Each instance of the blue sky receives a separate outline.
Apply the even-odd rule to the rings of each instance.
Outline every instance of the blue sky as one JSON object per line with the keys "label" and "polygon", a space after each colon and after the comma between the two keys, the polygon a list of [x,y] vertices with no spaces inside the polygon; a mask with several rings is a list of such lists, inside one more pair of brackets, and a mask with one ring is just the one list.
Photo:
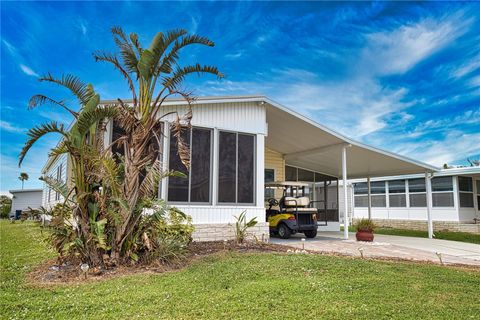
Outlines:
{"label": "blue sky", "polygon": [[183,51],[183,63],[198,62],[217,65],[228,77],[219,81],[212,77],[190,78],[185,87],[200,95],[263,94],[357,140],[438,166],[444,163],[463,165],[467,158],[480,158],[480,3],[346,2],[289,3],[285,2],[131,2],[1,2],[1,168],[0,191],[20,188],[19,173],[24,170],[32,177],[25,184],[26,188],[42,186],[38,178],[49,148],[57,142],[58,137],[51,136],[40,141],[31,151],[21,169],[17,165],[17,158],[26,138],[26,131],[37,123],[54,120],[68,124],[72,118],[61,110],[44,107],[27,111],[27,102],[32,95],[41,93],[65,99],[65,92],[36,80],[37,76],[50,72],[55,75],[74,73],[95,86],[103,99],[129,96],[124,82],[110,66],[94,62],[91,53],[98,49],[114,51],[109,28],[118,25],[128,32],[137,32],[146,47],[156,32],[179,27],[208,37],[217,43],[214,48],[195,47]]}

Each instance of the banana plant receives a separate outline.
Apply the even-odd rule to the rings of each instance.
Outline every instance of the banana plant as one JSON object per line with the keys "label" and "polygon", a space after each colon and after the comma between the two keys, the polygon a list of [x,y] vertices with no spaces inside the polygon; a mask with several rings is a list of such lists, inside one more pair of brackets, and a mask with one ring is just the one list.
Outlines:
{"label": "banana plant", "polygon": [[80,79],[72,75],[65,75],[60,78],[55,78],[49,74],[39,79],[42,81],[49,82],[68,89],[77,99],[80,107],[77,112],[67,106],[65,100],[56,100],[41,94],[36,95],[31,98],[29,104],[30,109],[46,104],[62,108],[70,113],[74,118],[74,124],[68,129],[54,121],[38,125],[28,131],[28,138],[19,156],[19,167],[33,145],[44,136],[50,134],[57,134],[61,136],[61,141],[56,147],[52,149],[49,155],[55,157],[64,154],[68,154],[72,175],[71,180],[73,185],[69,190],[65,182],[57,181],[52,177],[43,177],[44,181],[54,189],[59,191],[73,206],[73,219],[78,223],[77,234],[79,239],[86,250],[83,259],[95,266],[101,263],[99,248],[105,248],[103,231],[105,223],[96,219],[98,214],[94,209],[96,201],[94,187],[100,183],[101,178],[96,171],[95,162],[100,155],[103,142],[103,126],[104,120],[116,116],[115,106],[111,105],[99,107],[100,98],[91,85],[83,83]]}
{"label": "banana plant", "polygon": [[118,222],[115,229],[111,255],[113,259],[119,259],[127,251],[124,245],[138,227],[138,223],[142,210],[138,205],[144,197],[152,196],[151,192],[147,192],[142,186],[149,168],[156,167],[159,156],[158,146],[160,135],[161,121],[167,114],[172,115],[164,110],[164,102],[168,97],[179,96],[187,101],[187,113],[180,115],[176,113],[176,121],[171,125],[177,141],[180,159],[188,169],[190,163],[188,147],[181,137],[181,132],[190,126],[191,114],[191,105],[194,101],[191,94],[181,89],[186,77],[193,74],[211,74],[221,79],[223,75],[215,66],[198,64],[180,66],[180,54],[181,50],[192,45],[198,45],[213,47],[214,43],[207,38],[196,35],[190,35],[185,29],[175,29],[164,33],[159,32],[155,35],[148,48],[143,47],[136,33],[126,34],[120,27],[114,27],[111,31],[117,50],[114,54],[99,51],[94,53],[94,58],[98,61],[112,64],[126,81],[132,97],[131,102],[127,103],[121,99],[117,99],[119,108],[115,120],[125,133],[117,141],[112,142],[125,150],[123,157],[123,176],[121,184],[123,200],[118,200],[123,204],[119,207]]}

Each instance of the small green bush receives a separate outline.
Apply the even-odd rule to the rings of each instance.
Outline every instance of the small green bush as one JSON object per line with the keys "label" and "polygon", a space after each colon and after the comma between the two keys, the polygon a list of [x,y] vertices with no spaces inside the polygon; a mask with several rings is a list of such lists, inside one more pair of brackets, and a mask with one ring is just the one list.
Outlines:
{"label": "small green bush", "polygon": [[233,216],[236,220],[235,227],[235,232],[236,242],[240,244],[244,242],[248,234],[248,229],[256,225],[257,223],[256,219],[255,217],[250,220],[247,223],[246,216],[246,211],[244,211],[238,216]]}

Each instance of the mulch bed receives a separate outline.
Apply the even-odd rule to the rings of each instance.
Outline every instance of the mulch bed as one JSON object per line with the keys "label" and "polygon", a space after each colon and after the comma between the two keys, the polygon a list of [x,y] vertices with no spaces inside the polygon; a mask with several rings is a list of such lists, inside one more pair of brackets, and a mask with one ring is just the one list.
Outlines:
{"label": "mulch bed", "polygon": [[160,262],[147,264],[136,264],[128,266],[119,266],[103,269],[93,269],[89,270],[86,280],[80,268],[81,261],[68,261],[60,265],[56,259],[47,260],[36,267],[28,274],[29,282],[36,286],[47,286],[55,284],[76,284],[88,282],[94,282],[121,276],[131,275],[141,273],[150,273],[154,274],[174,271],[182,269],[189,265],[194,261],[202,257],[221,252],[255,253],[268,252],[287,252],[292,248],[280,245],[257,242],[247,242],[243,244],[238,244],[233,241],[214,241],[212,242],[192,242],[189,246],[189,252],[186,258],[177,263],[165,264]]}
{"label": "mulch bed", "polygon": [[[74,261],[68,262],[58,266],[56,260],[49,260],[39,265],[28,274],[29,282],[35,286],[48,286],[62,284],[76,284],[100,281],[116,277],[145,273],[155,274],[175,271],[180,270],[188,266],[194,261],[206,256],[218,253],[227,252],[250,253],[291,253],[300,252],[313,254],[344,257],[354,259],[360,259],[358,257],[342,253],[328,252],[308,251],[283,245],[258,242],[247,242],[243,244],[238,244],[233,241],[216,241],[212,242],[194,242],[189,245],[189,253],[186,258],[177,263],[166,264],[162,263],[138,264],[127,266],[120,266],[104,269],[89,270],[86,280],[80,269],[80,261]],[[405,262],[426,265],[437,264],[429,261],[422,261],[390,257],[368,257],[364,260],[372,260],[390,262]],[[480,272],[480,268],[475,266],[456,264],[449,264],[445,267],[452,267],[465,270]]]}

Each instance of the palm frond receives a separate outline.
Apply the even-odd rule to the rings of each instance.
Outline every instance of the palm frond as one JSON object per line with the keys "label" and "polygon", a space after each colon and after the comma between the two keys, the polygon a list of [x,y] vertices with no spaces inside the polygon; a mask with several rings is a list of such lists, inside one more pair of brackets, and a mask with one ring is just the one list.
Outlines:
{"label": "palm frond", "polygon": [[162,83],[165,88],[168,88],[169,91],[173,91],[177,90],[178,86],[184,81],[187,75],[197,73],[199,76],[206,73],[216,75],[220,79],[225,76],[219,71],[217,67],[213,66],[196,64],[196,65],[187,66],[185,67],[179,68],[174,72],[172,76],[164,77]]}
{"label": "palm frond", "polygon": [[64,127],[61,123],[60,125],[55,122],[48,123],[42,124],[30,129],[27,134],[29,138],[26,142],[19,155],[19,165],[20,167],[27,153],[34,144],[38,140],[45,135],[51,133],[57,133],[63,135],[68,140],[68,133],[64,129]]}
{"label": "palm frond", "polygon": [[138,70],[137,66],[139,57],[135,53],[133,45],[130,42],[126,35],[120,27],[113,27],[111,30],[113,37],[115,43],[119,49],[123,64],[127,72],[132,73],[138,74]]}
{"label": "palm frond", "polygon": [[43,176],[39,178],[39,180],[43,181],[52,189],[56,192],[60,193],[64,199],[67,199],[69,195],[69,191],[66,182],[57,179],[50,176]]}
{"label": "palm frond", "polygon": [[116,106],[102,106],[96,108],[92,110],[85,110],[80,113],[76,123],[77,129],[81,135],[85,135],[90,129],[94,125],[102,120],[106,118],[112,118],[116,115],[117,111]]}
{"label": "palm frond", "polygon": [[160,166],[160,161],[157,159],[153,164],[152,166],[147,168],[145,177],[140,185],[140,188],[141,198],[146,197],[152,197],[154,192],[157,188],[161,177],[160,172],[161,167]]}
{"label": "palm frond", "polygon": [[71,74],[62,75],[62,77],[58,79],[53,77],[50,73],[44,76],[38,80],[43,81],[51,82],[64,87],[68,89],[76,96],[79,101],[81,105],[85,105],[90,99],[94,93],[89,89],[87,84],[83,83],[79,78]]}
{"label": "palm frond", "polygon": [[136,90],[133,82],[131,78],[129,73],[125,70],[118,60],[118,58],[114,55],[102,52],[95,52],[93,54],[95,61],[107,62],[112,64],[114,67],[116,69],[121,73],[123,77],[127,80],[130,91],[132,92],[133,104],[136,105],[137,101]]}
{"label": "palm frond", "polygon": [[70,113],[76,118],[77,118],[78,114],[79,113],[75,112],[69,108],[65,105],[65,101],[61,100],[58,101],[41,94],[37,94],[37,95],[32,96],[29,102],[28,109],[32,109],[38,106],[48,103],[62,107],[64,109]]}
{"label": "palm frond", "polygon": [[64,140],[62,140],[57,146],[51,149],[49,153],[49,157],[54,157],[63,154],[68,153],[68,149],[66,145]]}

